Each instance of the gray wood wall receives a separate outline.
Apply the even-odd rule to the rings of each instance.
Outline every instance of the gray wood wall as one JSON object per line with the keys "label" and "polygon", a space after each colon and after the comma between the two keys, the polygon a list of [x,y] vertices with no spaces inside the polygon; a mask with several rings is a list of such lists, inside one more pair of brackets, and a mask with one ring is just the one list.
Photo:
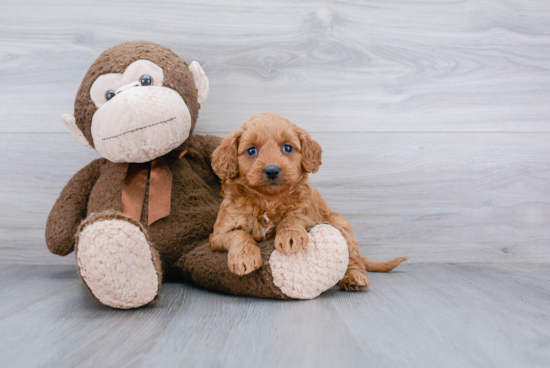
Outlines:
{"label": "gray wood wall", "polygon": [[365,254],[375,259],[408,255],[411,262],[542,262],[550,259],[550,2],[544,0],[392,1],[331,2],[327,1],[151,1],[0,1],[0,262],[36,263],[73,263],[75,259],[55,257],[47,252],[43,236],[46,217],[63,186],[77,170],[99,155],[79,145],[62,125],[61,114],[72,112],[76,91],[89,65],[107,48],[128,40],[144,39],[166,45],[188,61],[199,60],[210,79],[211,93],[201,112],[196,133],[226,135],[256,113],[274,111],[308,130],[324,147],[323,167],[311,179],[333,208],[350,219]]}

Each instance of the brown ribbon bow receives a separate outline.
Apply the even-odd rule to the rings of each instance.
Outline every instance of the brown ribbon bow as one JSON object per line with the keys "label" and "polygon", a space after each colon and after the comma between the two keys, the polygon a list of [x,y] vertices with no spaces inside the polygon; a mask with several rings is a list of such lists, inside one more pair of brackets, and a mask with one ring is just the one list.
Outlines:
{"label": "brown ribbon bow", "polygon": [[[148,210],[148,226],[156,221],[170,215],[171,205],[171,195],[173,174],[171,169],[164,157],[160,157],[150,162],[142,163],[129,163],[128,170],[124,182],[122,193],[122,212],[140,222],[147,184],[147,180],[150,175]],[[180,160],[188,151],[172,151],[170,154]]]}

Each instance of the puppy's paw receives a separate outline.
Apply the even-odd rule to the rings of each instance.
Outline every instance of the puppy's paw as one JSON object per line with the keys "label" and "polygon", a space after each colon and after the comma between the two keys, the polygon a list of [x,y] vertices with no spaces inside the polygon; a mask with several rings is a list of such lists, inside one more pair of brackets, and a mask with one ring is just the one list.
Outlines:
{"label": "puppy's paw", "polygon": [[366,290],[369,286],[369,281],[366,276],[362,273],[358,271],[353,271],[345,274],[344,278],[338,283],[340,288],[346,291],[361,291]]}
{"label": "puppy's paw", "polygon": [[228,266],[231,272],[237,275],[242,276],[250,273],[260,268],[262,264],[261,252],[259,247],[255,245],[249,245],[242,247],[234,247],[229,250],[228,255]]}
{"label": "puppy's paw", "polygon": [[306,247],[309,241],[309,237],[307,231],[302,228],[297,228],[278,232],[276,235],[274,245],[275,249],[283,253],[294,253],[299,251]]}

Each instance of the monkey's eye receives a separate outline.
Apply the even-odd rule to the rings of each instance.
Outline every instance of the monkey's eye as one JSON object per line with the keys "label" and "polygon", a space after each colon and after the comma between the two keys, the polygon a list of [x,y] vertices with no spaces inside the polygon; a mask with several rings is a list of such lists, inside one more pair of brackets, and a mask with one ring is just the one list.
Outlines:
{"label": "monkey's eye", "polygon": [[109,100],[112,98],[116,95],[115,91],[111,90],[110,90],[105,93],[105,96],[108,101]]}
{"label": "monkey's eye", "polygon": [[291,154],[293,151],[293,147],[291,145],[287,144],[286,144],[284,145],[283,146],[283,152],[287,154]]}
{"label": "monkey's eye", "polygon": [[142,86],[148,86],[153,85],[153,80],[151,76],[147,74],[140,76],[140,82]]}
{"label": "monkey's eye", "polygon": [[251,147],[246,151],[248,156],[251,157],[253,157],[257,155],[258,151],[258,149],[254,146]]}

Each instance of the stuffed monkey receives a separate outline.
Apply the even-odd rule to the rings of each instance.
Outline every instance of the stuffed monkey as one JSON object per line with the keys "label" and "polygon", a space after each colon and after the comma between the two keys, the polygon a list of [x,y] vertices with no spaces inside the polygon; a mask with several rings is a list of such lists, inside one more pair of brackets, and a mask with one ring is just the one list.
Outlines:
{"label": "stuffed monkey", "polygon": [[227,267],[227,254],[213,252],[207,243],[222,199],[220,181],[211,169],[211,154],[221,141],[221,137],[193,135],[200,107],[207,97],[209,85],[207,77],[198,62],[187,63],[168,48],[150,42],[135,41],[121,44],[103,52],[88,70],[77,93],[73,115],[63,115],[63,122],[81,144],[97,150],[103,158],[95,160],[75,174],[62,191],[48,218],[46,226],[46,243],[52,253],[63,256],[75,251],[78,271],[85,286],[96,299],[107,306],[124,309],[135,308],[151,303],[159,297],[163,276],[192,282],[207,288],[233,294],[284,299],[315,297],[337,283],[347,268],[347,247],[340,233],[329,225],[321,224],[311,230],[309,250],[295,254],[279,254],[270,242],[261,243],[264,266],[252,274],[241,277],[231,274]]}

